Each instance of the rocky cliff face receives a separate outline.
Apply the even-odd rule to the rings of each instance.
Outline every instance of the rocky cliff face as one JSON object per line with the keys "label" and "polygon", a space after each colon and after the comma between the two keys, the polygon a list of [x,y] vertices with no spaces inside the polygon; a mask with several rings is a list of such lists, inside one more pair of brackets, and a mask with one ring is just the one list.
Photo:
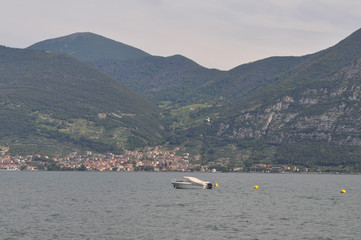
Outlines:
{"label": "rocky cliff face", "polygon": [[223,122],[219,124],[218,131],[218,136],[225,136],[229,138],[258,138],[263,137],[274,143],[289,143],[301,141],[306,139],[311,140],[320,140],[343,145],[361,146],[361,113],[360,109],[361,103],[361,58],[345,66],[335,73],[323,79],[317,80],[317,87],[305,86],[302,91],[292,95],[286,95],[268,104],[264,104],[254,109],[242,111],[240,115],[230,123]]}

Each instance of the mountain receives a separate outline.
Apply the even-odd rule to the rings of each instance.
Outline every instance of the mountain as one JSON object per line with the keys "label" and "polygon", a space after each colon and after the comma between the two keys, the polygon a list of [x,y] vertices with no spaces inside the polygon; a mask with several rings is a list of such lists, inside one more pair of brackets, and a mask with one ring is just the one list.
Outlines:
{"label": "mountain", "polygon": [[108,74],[147,98],[158,105],[164,102],[169,102],[184,105],[198,103],[217,102],[221,99],[233,101],[241,96],[251,88],[260,86],[276,75],[288,70],[305,59],[306,57],[299,58],[295,57],[274,57],[239,66],[229,71],[222,71],[215,69],[208,69],[183,56],[179,55],[167,57],[151,56],[143,51],[92,33],[76,33],[67,36],[43,41],[30,46],[29,49],[45,50],[57,53],[67,53],[79,59]]}
{"label": "mountain", "polygon": [[96,60],[124,60],[135,59],[150,56],[149,54],[141,50],[113,40],[104,37],[93,33],[86,32],[84,33],[76,33],[66,36],[58,38],[42,41],[28,47],[28,49],[43,50],[50,51],[56,53],[65,53],[75,57],[81,60],[86,62],[90,62]]}
{"label": "mountain", "polygon": [[91,65],[108,74],[117,79],[125,85],[131,88],[153,102],[159,104],[163,101],[169,101],[173,103],[186,104],[192,103],[200,101],[213,100],[214,96],[203,93],[194,92],[200,85],[204,84],[222,74],[222,71],[204,68],[193,61],[181,55],[175,55],[168,57],[151,56],[143,58],[123,61],[103,61],[101,60],[92,62]]}
{"label": "mountain", "polygon": [[[194,97],[199,95],[199,93],[191,94],[190,92],[196,87],[208,81],[221,72],[215,69],[211,70],[203,67],[191,60],[179,55],[167,57],[152,56],[139,49],[114,41],[92,33],[76,33],[66,36],[42,41],[28,47],[28,49],[34,49],[48,51],[56,53],[65,53],[71,55],[84,62],[108,74],[118,80],[125,85],[146,97],[153,102],[158,104],[162,101],[166,101],[182,103],[190,103]],[[201,94],[206,98],[204,94]]]}
{"label": "mountain", "polygon": [[[285,111],[291,113],[302,112],[302,119],[316,115],[317,116],[334,112],[335,108],[340,108],[345,105],[348,109],[347,114],[357,110],[356,106],[359,104],[357,89],[361,86],[360,69],[359,69],[361,58],[361,29],[335,46],[320,52],[310,55],[298,64],[288,71],[274,77],[263,86],[258,86],[258,88],[233,103],[230,111],[237,111],[243,114],[262,111],[270,116],[274,114],[278,111]],[[301,114],[299,117],[295,116],[295,121],[299,124],[301,120]],[[272,124],[272,120],[267,120],[267,130]],[[249,111],[248,108],[253,108],[257,105],[257,109]],[[284,125],[276,123],[279,128]],[[268,116],[263,119],[269,119]],[[361,145],[361,142],[356,144]]]}
{"label": "mountain", "polygon": [[[223,166],[238,166],[248,168],[252,163],[291,164],[310,167],[326,166],[330,167],[361,170],[361,114],[359,110],[361,97],[361,30],[359,30],[334,46],[319,52],[299,57],[273,57],[242,65],[228,71],[204,68],[191,60],[179,55],[168,57],[145,56],[129,59],[94,58],[90,60],[78,58],[108,74],[154,103],[163,107],[162,116],[168,132],[167,143],[185,147],[195,154],[201,154],[201,162],[221,162]],[[37,46],[44,50],[52,50],[44,45]]]}
{"label": "mountain", "polygon": [[227,109],[218,109],[218,117],[208,129],[211,135],[221,138],[239,142],[239,147],[247,141],[258,141],[258,149],[263,143],[264,147],[259,156],[253,156],[256,161],[270,159],[274,162],[285,164],[291,163],[306,166],[322,165],[343,166],[351,166],[359,169],[361,152],[361,114],[360,110],[361,98],[361,30],[359,30],[334,46],[320,52],[302,57],[298,63],[287,70],[270,78],[267,82],[250,89],[247,93],[227,106]]}
{"label": "mountain", "polygon": [[86,149],[103,152],[108,151],[120,152],[125,148],[153,144],[161,141],[163,132],[159,118],[160,112],[158,108],[114,79],[105,74],[74,58],[64,54],[56,54],[42,51],[15,49],[0,47],[0,134],[1,144],[8,144],[14,149],[24,148],[29,152],[37,150],[47,145],[55,152],[62,150]]}

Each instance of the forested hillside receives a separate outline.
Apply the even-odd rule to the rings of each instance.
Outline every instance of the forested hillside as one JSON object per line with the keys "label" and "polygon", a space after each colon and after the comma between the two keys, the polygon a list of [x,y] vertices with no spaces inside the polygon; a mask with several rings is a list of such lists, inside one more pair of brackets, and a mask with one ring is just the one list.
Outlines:
{"label": "forested hillside", "polygon": [[[162,121],[167,133],[165,139],[171,146],[181,146],[195,154],[201,154],[201,163],[209,162],[220,163],[224,166],[240,166],[247,167],[256,162],[275,164],[296,164],[309,167],[318,166],[327,166],[344,168],[359,169],[361,156],[361,115],[360,111],[361,91],[361,29],[334,46],[319,52],[299,57],[272,57],[239,66],[229,71],[222,71],[204,68],[191,60],[179,55],[168,57],[159,57],[147,55],[132,58],[114,59],[109,56],[106,60],[100,52],[90,59],[82,55],[79,59],[108,74],[162,108]],[[63,51],[55,39],[47,42],[51,45],[36,43],[37,48],[57,52]],[[69,40],[71,35],[64,38]]]}
{"label": "forested hillside", "polygon": [[46,148],[47,143],[51,143],[51,151],[79,148],[88,148],[100,151],[109,151],[120,152],[125,148],[132,148],[160,142],[163,138],[163,132],[159,119],[160,112],[157,107],[107,75],[65,54],[54,54],[41,51],[15,49],[0,47],[0,54],[0,136],[2,144],[10,144],[13,149],[22,149],[26,152]]}

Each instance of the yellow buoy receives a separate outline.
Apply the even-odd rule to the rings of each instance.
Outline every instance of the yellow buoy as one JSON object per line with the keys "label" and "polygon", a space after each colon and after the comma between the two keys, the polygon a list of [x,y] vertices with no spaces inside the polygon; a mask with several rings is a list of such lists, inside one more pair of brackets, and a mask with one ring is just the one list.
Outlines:
{"label": "yellow buoy", "polygon": [[342,188],[341,193],[346,193],[346,191],[347,190],[343,189]]}
{"label": "yellow buoy", "polygon": [[215,187],[219,187],[218,183],[214,183],[216,184],[214,185]]}
{"label": "yellow buoy", "polygon": [[254,189],[258,189],[259,188],[257,184],[256,186],[255,184]]}

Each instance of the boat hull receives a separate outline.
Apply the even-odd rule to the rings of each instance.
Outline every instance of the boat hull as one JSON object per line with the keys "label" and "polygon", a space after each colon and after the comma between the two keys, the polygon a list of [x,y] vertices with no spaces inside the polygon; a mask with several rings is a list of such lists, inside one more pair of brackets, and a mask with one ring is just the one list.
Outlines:
{"label": "boat hull", "polygon": [[200,189],[205,187],[201,185],[199,185],[193,184],[188,182],[172,182],[172,183],[174,187],[174,188],[179,189]]}

